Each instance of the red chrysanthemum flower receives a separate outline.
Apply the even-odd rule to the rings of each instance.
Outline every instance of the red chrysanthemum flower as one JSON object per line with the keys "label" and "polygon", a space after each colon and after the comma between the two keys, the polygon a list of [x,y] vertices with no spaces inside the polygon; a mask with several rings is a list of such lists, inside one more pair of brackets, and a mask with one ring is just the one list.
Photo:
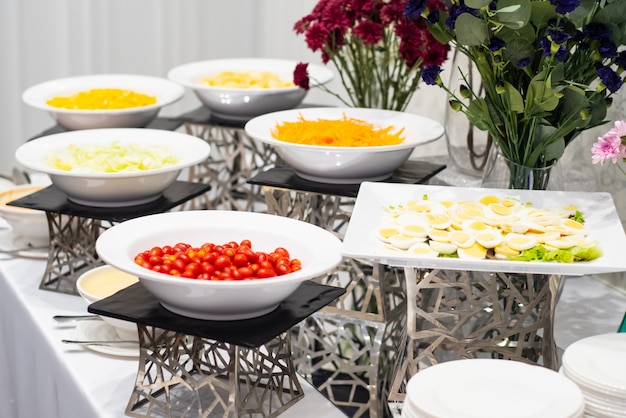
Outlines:
{"label": "red chrysanthemum flower", "polygon": [[310,79],[308,73],[308,63],[298,63],[294,69],[293,78],[294,84],[299,87],[305,90],[310,90]]}
{"label": "red chrysanthemum flower", "polygon": [[362,39],[364,43],[368,45],[375,44],[382,40],[383,36],[383,25],[376,22],[364,21],[354,28],[353,33],[356,36]]}

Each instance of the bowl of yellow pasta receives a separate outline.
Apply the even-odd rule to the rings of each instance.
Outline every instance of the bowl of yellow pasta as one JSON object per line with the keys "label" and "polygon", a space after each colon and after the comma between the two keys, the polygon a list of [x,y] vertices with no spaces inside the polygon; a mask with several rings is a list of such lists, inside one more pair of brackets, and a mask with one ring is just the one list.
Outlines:
{"label": "bowl of yellow pasta", "polygon": [[58,79],[44,82],[30,87],[23,92],[22,99],[28,105],[34,108],[47,111],[59,126],[67,130],[95,129],[100,128],[134,128],[145,127],[156,117],[162,108],[179,100],[184,96],[185,91],[182,86],[164,78],[140,75],[120,74],[96,74]]}
{"label": "bowl of yellow pasta", "polygon": [[[246,58],[220,59],[187,63],[171,69],[167,75],[169,79],[193,91],[201,103],[211,111],[212,117],[218,120],[234,122],[245,122],[256,116],[271,112],[295,108],[302,103],[307,93],[305,89],[299,87],[294,84],[294,73],[298,62],[280,59]],[[327,83],[333,79],[333,72],[324,66],[308,64],[310,87]]]}

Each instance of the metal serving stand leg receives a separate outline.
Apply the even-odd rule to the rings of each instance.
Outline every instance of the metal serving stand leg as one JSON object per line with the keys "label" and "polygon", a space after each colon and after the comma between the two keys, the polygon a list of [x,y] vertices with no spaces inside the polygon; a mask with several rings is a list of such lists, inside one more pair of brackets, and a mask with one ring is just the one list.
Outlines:
{"label": "metal serving stand leg", "polygon": [[559,367],[554,336],[554,316],[559,293],[563,283],[561,275],[551,275],[465,271],[432,270],[405,268],[407,292],[407,315],[406,330],[395,367],[390,397],[390,407],[398,414],[404,398],[408,381],[413,375],[427,367],[449,360],[486,357],[515,360],[533,364],[539,364],[555,370]]}
{"label": "metal serving stand leg", "polygon": [[[337,300],[292,328],[294,361],[297,371],[337,406],[353,417],[382,417],[388,415],[386,402],[391,369],[400,339],[400,332],[404,326],[405,306],[402,271],[345,257],[336,272],[317,281],[321,283],[346,289],[346,293]],[[299,219],[318,225],[341,236],[341,228],[346,227],[355,199],[314,193],[304,193],[269,187],[264,187],[268,213]]]}
{"label": "metal serving stand leg", "polygon": [[188,181],[212,184],[212,190],[206,194],[189,202],[186,206],[192,209],[217,209],[247,211],[261,211],[259,206],[264,204],[260,186],[248,184],[247,180],[262,170],[274,166],[277,157],[272,147],[255,141],[248,136],[242,128],[203,123],[185,122],[183,127],[187,133],[205,140],[211,147],[210,157],[204,162],[190,168]]}
{"label": "metal serving stand leg", "polygon": [[304,396],[291,359],[290,333],[283,333],[257,348],[249,348],[180,333],[158,329],[138,324],[139,339],[141,348],[136,384],[126,409],[125,414],[133,417],[180,417],[185,416],[234,418],[239,417],[276,417]]}

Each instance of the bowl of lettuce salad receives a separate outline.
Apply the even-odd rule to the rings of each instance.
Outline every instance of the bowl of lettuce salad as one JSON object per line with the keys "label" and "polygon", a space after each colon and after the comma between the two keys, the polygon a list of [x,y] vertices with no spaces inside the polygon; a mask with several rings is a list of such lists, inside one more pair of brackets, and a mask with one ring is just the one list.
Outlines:
{"label": "bowl of lettuce salad", "polygon": [[180,175],[183,169],[202,162],[208,158],[210,151],[210,145],[200,138],[182,133],[162,130],[138,128],[114,128],[72,131],[40,137],[24,144],[17,149],[15,155],[17,161],[27,169],[47,174],[54,185],[65,194],[70,201],[86,206],[107,207],[129,206],[148,203],[159,198],[165,189],[174,183]]}

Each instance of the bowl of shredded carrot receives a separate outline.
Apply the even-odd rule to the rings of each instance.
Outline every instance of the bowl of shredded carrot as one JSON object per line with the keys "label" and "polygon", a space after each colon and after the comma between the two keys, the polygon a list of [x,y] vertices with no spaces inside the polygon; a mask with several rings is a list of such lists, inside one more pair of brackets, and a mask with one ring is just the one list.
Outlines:
{"label": "bowl of shredded carrot", "polygon": [[[294,72],[298,62],[289,60],[256,58],[236,58],[234,59],[220,59],[187,63],[171,69],[167,75],[169,79],[192,90],[204,107],[211,111],[212,117],[218,120],[237,123],[243,123],[256,116],[267,113],[294,108],[302,103],[308,92],[294,84]],[[311,87],[329,82],[333,77],[332,71],[322,66],[309,64],[308,69]]]}
{"label": "bowl of shredded carrot", "polygon": [[32,86],[23,92],[22,97],[24,102],[34,108],[47,111],[59,126],[67,130],[95,129],[100,128],[133,128],[144,127],[154,120],[162,108],[179,100],[184,96],[185,91],[182,86],[164,78],[139,75],[113,74],[96,74],[52,80]]}
{"label": "bowl of shredded carrot", "polygon": [[357,184],[363,181],[375,181],[388,179],[411,155],[416,147],[434,141],[443,135],[444,129],[440,123],[425,117],[405,112],[366,108],[332,107],[312,107],[275,112],[255,117],[245,124],[245,132],[253,139],[272,146],[280,158],[288,165],[292,167],[297,175],[305,179],[322,183],[345,184]]}

